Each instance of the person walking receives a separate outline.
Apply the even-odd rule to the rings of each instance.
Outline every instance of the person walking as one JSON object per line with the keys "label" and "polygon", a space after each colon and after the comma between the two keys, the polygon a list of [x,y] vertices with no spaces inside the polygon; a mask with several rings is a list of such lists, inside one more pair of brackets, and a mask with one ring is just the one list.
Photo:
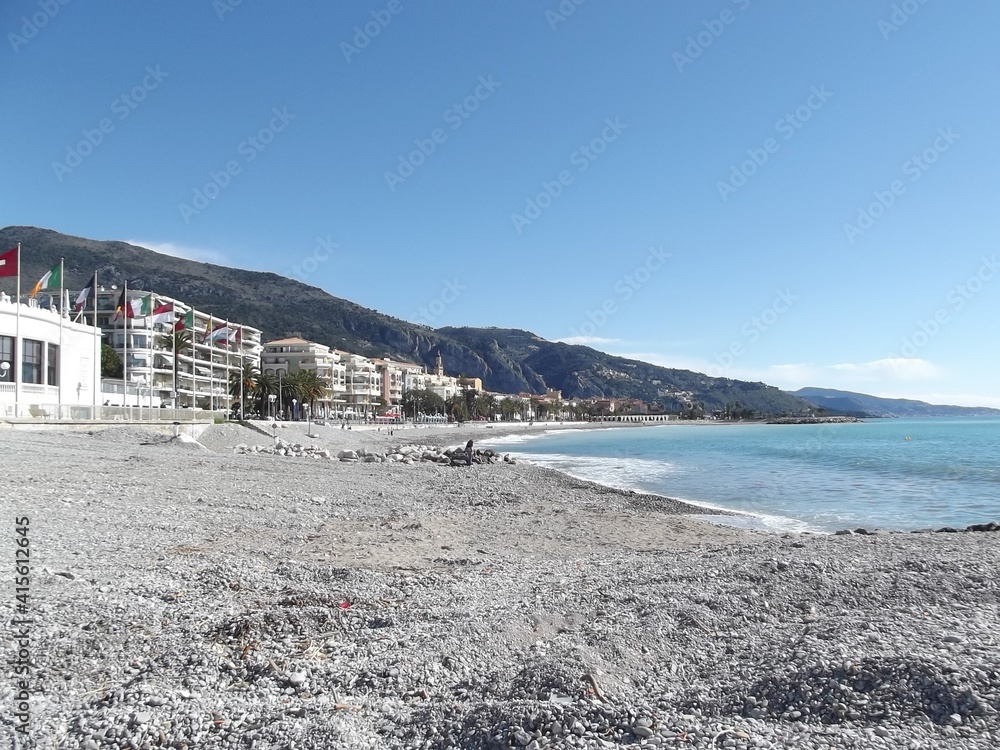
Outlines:
{"label": "person walking", "polygon": [[470,439],[467,443],[465,449],[466,458],[468,467],[472,465],[473,451],[473,440]]}

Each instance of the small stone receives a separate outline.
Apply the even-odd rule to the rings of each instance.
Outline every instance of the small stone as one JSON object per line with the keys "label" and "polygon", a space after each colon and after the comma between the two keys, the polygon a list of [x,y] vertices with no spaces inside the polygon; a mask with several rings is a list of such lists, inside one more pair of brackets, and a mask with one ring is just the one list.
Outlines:
{"label": "small stone", "polygon": [[645,739],[653,736],[654,732],[649,726],[645,726],[637,724],[633,727],[632,731],[637,737]]}
{"label": "small stone", "polygon": [[288,681],[291,686],[296,687],[300,687],[305,684],[307,677],[306,673],[301,671],[296,672],[291,672],[288,676]]}

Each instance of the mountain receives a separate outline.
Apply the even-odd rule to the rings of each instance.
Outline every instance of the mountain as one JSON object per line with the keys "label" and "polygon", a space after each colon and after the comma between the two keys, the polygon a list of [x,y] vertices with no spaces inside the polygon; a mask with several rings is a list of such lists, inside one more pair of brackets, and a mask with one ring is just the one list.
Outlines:
{"label": "mountain", "polygon": [[[700,404],[708,413],[739,401],[742,407],[769,414],[800,413],[814,408],[809,402],[764,384],[712,377],[685,370],[671,369],[614,356],[587,347],[551,342],[526,331],[497,328],[429,328],[371,310],[307,284],[272,273],[241,270],[159,254],[145,248],[118,241],[96,241],[33,227],[13,226],[0,230],[0,249],[22,243],[22,289],[27,289],[57,262],[65,257],[65,286],[77,290],[97,271],[101,285],[120,285],[127,280],[130,288],[147,290],[178,299],[217,316],[261,329],[264,341],[293,335],[358,354],[418,362],[431,367],[439,351],[449,374],[481,378],[486,389],[509,393],[544,393],[547,387],[561,390],[565,398],[600,396],[659,401],[668,411],[681,411],[687,403]],[[13,279],[3,279],[0,288],[13,293]]]}
{"label": "mountain", "polygon": [[969,407],[945,405],[935,405],[916,400],[883,398],[860,393],[813,387],[806,387],[793,392],[792,395],[800,397],[831,411],[860,414],[871,417],[1000,417],[1000,410],[986,407]]}

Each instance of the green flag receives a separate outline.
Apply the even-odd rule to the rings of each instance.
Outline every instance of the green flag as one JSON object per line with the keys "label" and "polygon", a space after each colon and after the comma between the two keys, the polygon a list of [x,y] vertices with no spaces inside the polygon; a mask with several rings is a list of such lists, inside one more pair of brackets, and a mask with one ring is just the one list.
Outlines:
{"label": "green flag", "polygon": [[41,291],[47,289],[59,288],[61,284],[61,261],[43,275],[34,287],[29,296],[34,297]]}

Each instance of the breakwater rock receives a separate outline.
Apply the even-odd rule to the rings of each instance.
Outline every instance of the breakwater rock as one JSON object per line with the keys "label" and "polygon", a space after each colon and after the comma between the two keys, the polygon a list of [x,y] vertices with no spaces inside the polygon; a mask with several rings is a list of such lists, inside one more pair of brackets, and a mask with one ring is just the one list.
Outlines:
{"label": "breakwater rock", "polygon": [[[444,465],[468,465],[465,449],[461,447],[443,448],[438,446],[411,444],[391,447],[385,451],[376,451],[364,448],[339,450],[335,453],[327,449],[290,442],[278,439],[272,446],[238,444],[232,451],[238,455],[271,455],[304,458],[334,460],[347,463],[398,463],[409,464],[428,462]],[[483,464],[502,462],[515,463],[508,455],[501,455],[491,450],[475,450],[472,457],[472,463]]]}

